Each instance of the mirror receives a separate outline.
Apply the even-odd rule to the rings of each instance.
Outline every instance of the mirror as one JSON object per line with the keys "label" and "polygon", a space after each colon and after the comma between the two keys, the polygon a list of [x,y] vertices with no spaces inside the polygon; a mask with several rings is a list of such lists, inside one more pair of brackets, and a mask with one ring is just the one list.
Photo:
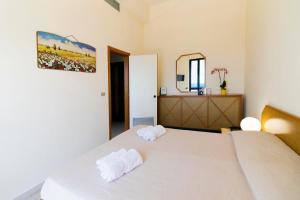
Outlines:
{"label": "mirror", "polygon": [[177,59],[176,64],[176,86],[179,91],[184,93],[195,92],[199,92],[197,91],[205,87],[205,71],[206,59],[204,55],[200,53],[194,53],[192,54],[188,54],[182,55]]}

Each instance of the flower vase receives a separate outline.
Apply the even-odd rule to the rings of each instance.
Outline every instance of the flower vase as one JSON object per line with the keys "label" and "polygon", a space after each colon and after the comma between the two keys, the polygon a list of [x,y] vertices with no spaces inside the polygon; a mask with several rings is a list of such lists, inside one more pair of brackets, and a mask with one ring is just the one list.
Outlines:
{"label": "flower vase", "polygon": [[221,95],[225,96],[226,94],[227,96],[227,89],[225,89],[221,88]]}

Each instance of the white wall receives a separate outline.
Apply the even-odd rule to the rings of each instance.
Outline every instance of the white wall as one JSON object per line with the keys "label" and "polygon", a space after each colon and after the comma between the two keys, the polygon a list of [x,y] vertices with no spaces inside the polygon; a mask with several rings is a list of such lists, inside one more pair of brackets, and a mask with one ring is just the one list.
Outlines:
{"label": "white wall", "polygon": [[259,117],[264,105],[269,104],[300,116],[300,108],[299,104],[300,100],[300,86],[299,82],[300,78],[300,14],[299,10],[300,4],[300,0],[263,0],[248,0],[247,41],[247,61],[245,87],[246,95],[247,115]]}
{"label": "white wall", "polygon": [[[210,76],[211,68],[220,66],[229,68],[228,86],[231,93],[243,93],[245,87],[247,111],[248,115],[258,116],[264,104],[271,104],[300,116],[299,98],[300,50],[300,25],[298,8],[300,3],[298,0],[248,0],[247,23],[245,23],[246,13],[246,0],[188,0],[183,3],[179,0],[165,1],[151,7],[149,21],[144,28],[143,23],[148,20],[148,8],[135,0],[135,9],[131,10],[134,0],[122,0],[121,13],[115,11],[102,0],[23,0],[0,0],[0,137],[0,199],[11,199],[43,181],[53,168],[108,140],[108,96],[100,97],[101,90],[107,92],[107,44],[132,53],[158,53],[159,67],[159,86],[167,86],[169,94],[178,94],[176,87],[176,59],[182,54],[200,52],[207,56],[207,83],[217,94],[219,89],[217,76]],[[36,41],[35,34],[37,30],[47,31],[63,35],[73,34],[81,41],[97,47],[97,74],[45,70],[38,69],[36,63]],[[246,41],[247,43],[247,67],[244,73]]]}
{"label": "white wall", "polygon": [[[20,0],[1,0],[0,13],[0,142],[0,199],[7,200],[19,195],[43,181],[53,168],[108,140],[108,96],[100,97],[101,90],[107,92],[107,50],[106,45],[110,45],[132,53],[141,53],[143,45],[143,24],[124,9],[119,13],[114,10],[102,0]],[[36,62],[36,40],[35,35],[37,30],[52,32],[63,36],[72,34],[79,40],[97,48],[97,73],[93,74],[47,70],[38,69]]]}
{"label": "white wall", "polygon": [[213,93],[219,93],[219,81],[217,75],[211,75],[210,72],[214,67],[226,67],[229,69],[228,84],[229,93],[244,93],[244,72],[245,40],[246,0],[188,0],[183,2],[182,0],[173,0],[152,6],[150,10],[150,17],[149,21],[145,26],[145,39],[144,48],[146,53],[158,53],[159,67],[159,81],[158,86],[166,86],[168,89],[168,94],[178,94],[176,87],[176,60],[180,55],[188,53],[201,52],[207,57],[207,86],[213,89]]}

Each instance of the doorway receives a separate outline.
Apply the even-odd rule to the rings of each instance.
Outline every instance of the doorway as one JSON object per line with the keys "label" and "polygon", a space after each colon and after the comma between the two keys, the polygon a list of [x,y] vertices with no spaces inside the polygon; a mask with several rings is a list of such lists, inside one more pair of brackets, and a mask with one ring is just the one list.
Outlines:
{"label": "doorway", "polygon": [[109,139],[110,139],[129,129],[129,56],[130,54],[124,51],[108,46],[108,83],[109,89],[108,87],[109,103]]}

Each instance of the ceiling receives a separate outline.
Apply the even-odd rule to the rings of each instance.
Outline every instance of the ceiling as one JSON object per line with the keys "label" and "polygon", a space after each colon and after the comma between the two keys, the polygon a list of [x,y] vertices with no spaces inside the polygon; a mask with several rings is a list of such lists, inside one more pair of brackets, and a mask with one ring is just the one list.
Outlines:
{"label": "ceiling", "polygon": [[156,3],[161,3],[169,0],[142,0],[144,1],[148,4],[151,5],[158,4]]}
{"label": "ceiling", "polygon": [[124,8],[139,19],[144,23],[148,21],[149,19],[149,15],[150,7],[155,5],[169,1],[172,1],[170,0],[117,0],[121,5],[121,10]]}

